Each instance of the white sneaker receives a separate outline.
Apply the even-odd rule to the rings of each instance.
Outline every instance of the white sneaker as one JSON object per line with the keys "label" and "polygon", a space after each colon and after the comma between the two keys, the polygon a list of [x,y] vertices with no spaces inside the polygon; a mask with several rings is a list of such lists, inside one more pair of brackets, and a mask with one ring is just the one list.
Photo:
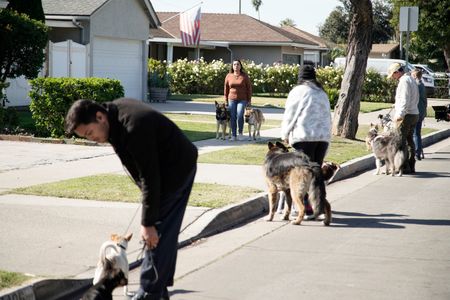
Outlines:
{"label": "white sneaker", "polygon": [[237,139],[240,141],[244,141],[245,139],[243,134],[239,134]]}
{"label": "white sneaker", "polygon": [[237,140],[236,136],[233,136],[229,139],[232,141],[236,141]]}

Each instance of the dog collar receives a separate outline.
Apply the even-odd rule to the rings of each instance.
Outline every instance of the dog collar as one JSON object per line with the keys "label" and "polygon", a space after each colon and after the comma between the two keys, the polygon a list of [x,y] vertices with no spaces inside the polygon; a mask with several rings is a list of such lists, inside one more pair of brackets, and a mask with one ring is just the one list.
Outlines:
{"label": "dog collar", "polygon": [[128,250],[127,249],[123,244],[119,243],[116,245],[124,250]]}

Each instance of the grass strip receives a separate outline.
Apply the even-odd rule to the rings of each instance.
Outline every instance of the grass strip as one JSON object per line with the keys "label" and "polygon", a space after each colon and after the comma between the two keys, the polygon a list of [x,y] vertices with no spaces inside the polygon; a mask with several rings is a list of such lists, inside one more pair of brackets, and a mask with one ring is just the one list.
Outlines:
{"label": "grass strip", "polygon": [[[115,174],[103,174],[101,175],[90,176],[31,186],[12,190],[11,193],[68,198],[91,200],[95,200],[138,203],[140,200],[140,191],[128,176]],[[214,208],[222,207],[229,204],[240,202],[241,200],[263,191],[253,188],[203,183],[194,183],[189,202],[190,206]]]}
{"label": "grass strip", "polygon": [[8,288],[19,285],[31,278],[31,277],[25,275],[20,273],[4,271],[5,270],[0,270],[0,290]]}

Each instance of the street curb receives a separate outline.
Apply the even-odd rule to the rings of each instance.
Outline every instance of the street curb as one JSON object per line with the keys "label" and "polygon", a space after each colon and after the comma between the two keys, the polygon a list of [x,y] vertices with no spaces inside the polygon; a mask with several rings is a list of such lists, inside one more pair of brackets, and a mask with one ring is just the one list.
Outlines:
{"label": "street curb", "polygon": [[81,139],[69,139],[47,138],[40,138],[32,136],[18,135],[10,135],[0,134],[0,140],[18,142],[27,142],[40,143],[63,144],[75,145],[92,146],[107,146],[110,144],[104,143],[99,143]]}
{"label": "street curb", "polygon": [[78,280],[72,279],[47,279],[45,280],[41,280],[12,292],[6,295],[0,296],[0,300],[18,300],[16,299],[25,300],[47,300],[70,299],[69,297],[75,293],[87,287],[92,284],[92,279],[82,279]]}
{"label": "street curb", "polygon": [[232,204],[219,209],[216,209],[208,211],[196,220],[191,226],[187,227],[184,233],[191,237],[179,242],[179,248],[183,247],[197,240],[226,230],[251,219],[255,218],[268,211],[268,206],[267,193],[261,193],[238,204]]}
{"label": "street curb", "polygon": [[[213,209],[206,212],[200,217],[190,226],[185,229],[185,233],[190,237],[179,242],[179,248],[184,247],[198,240],[224,231],[258,217],[268,211],[268,198],[267,193],[263,192],[238,204],[232,204],[219,209]],[[73,294],[89,288],[92,283],[92,278],[86,279],[56,279],[39,281],[5,295],[0,296],[0,300],[10,300],[14,299],[29,300],[49,300],[66,298]],[[351,177],[363,171],[370,169],[375,168],[375,159],[372,153],[365,156],[349,161],[343,164],[328,184]],[[446,138],[450,137],[450,128],[428,134],[422,138],[423,147],[429,146]],[[138,267],[141,261],[130,262],[131,269]]]}
{"label": "street curb", "polygon": [[[372,153],[367,155],[359,158],[354,159],[342,164],[332,179],[328,182],[329,184],[334,182],[348,178],[363,171],[375,168],[375,158]],[[437,132],[433,132],[423,137],[422,136],[422,141],[423,147],[427,147],[446,138],[450,137],[450,129],[443,129]]]}

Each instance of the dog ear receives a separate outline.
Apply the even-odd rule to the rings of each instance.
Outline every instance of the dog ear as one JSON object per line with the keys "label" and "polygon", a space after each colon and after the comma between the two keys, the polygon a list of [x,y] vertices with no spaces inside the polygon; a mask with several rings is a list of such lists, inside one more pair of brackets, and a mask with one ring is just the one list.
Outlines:
{"label": "dog ear", "polygon": [[276,144],[276,146],[284,150],[285,151],[287,151],[288,150],[286,146],[282,143],[277,141]]}
{"label": "dog ear", "polygon": [[215,101],[215,106],[217,107],[219,105],[217,101]]}
{"label": "dog ear", "polygon": [[267,145],[268,145],[269,150],[270,150],[274,147],[276,146],[271,142],[269,141]]}
{"label": "dog ear", "polygon": [[125,240],[130,241],[133,235],[133,233],[129,233],[129,234],[125,236]]}
{"label": "dog ear", "polygon": [[111,234],[110,239],[115,242],[118,242],[120,240],[120,236],[117,234]]}

